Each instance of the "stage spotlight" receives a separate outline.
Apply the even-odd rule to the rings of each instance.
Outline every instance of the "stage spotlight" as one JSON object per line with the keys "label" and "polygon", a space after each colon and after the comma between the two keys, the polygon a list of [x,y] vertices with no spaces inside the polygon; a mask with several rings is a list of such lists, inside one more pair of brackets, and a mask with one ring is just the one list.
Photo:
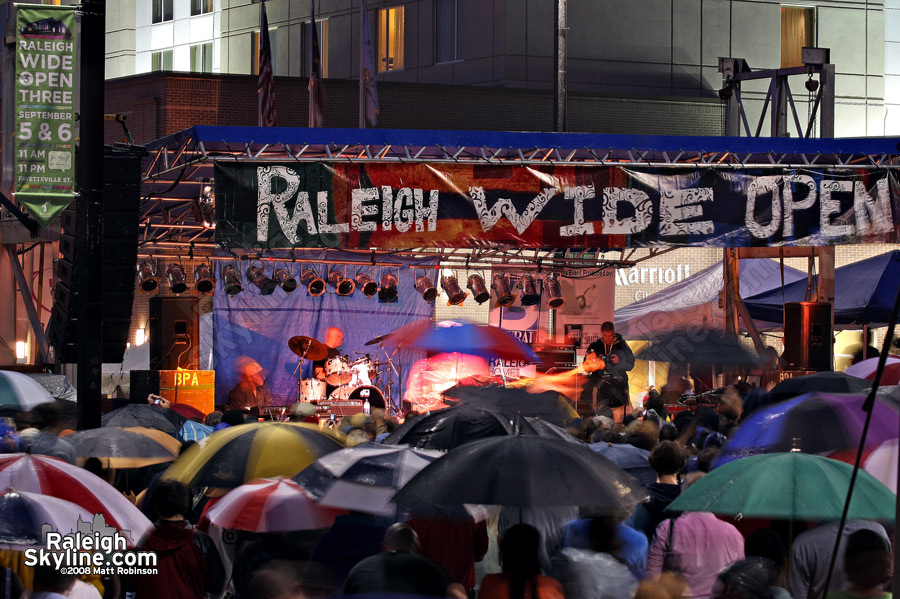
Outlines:
{"label": "stage spotlight", "polygon": [[178,263],[169,263],[167,267],[167,277],[170,288],[173,293],[178,294],[184,293],[188,287],[185,272],[183,266]]}
{"label": "stage spotlight", "polygon": [[362,273],[358,273],[355,278],[356,285],[361,288],[364,294],[368,297],[374,296],[378,291],[378,285],[368,274]]}
{"label": "stage spotlight", "polygon": [[473,274],[468,277],[467,284],[467,288],[472,291],[473,297],[478,304],[482,304],[490,299],[490,293],[487,288],[484,280],[482,276],[478,274]]}
{"label": "stage spotlight", "polygon": [[497,301],[498,305],[505,307],[512,305],[515,301],[515,297],[511,292],[508,275],[497,273],[492,276],[492,285],[497,295]]}
{"label": "stage spotlight", "polygon": [[386,303],[396,302],[398,296],[397,288],[398,280],[396,276],[390,273],[386,273],[381,279],[378,294],[379,301]]}
{"label": "stage spotlight", "polygon": [[149,261],[144,261],[139,263],[137,269],[139,280],[139,286],[142,293],[152,293],[157,290],[159,281],[156,272],[154,264]]}
{"label": "stage spotlight", "polygon": [[200,219],[204,227],[210,228],[215,226],[215,196],[213,186],[205,182],[201,188],[201,193],[198,199],[197,204],[200,214]]}
{"label": "stage spotlight", "polygon": [[286,268],[280,268],[275,270],[273,278],[276,282],[286,293],[290,293],[295,290],[297,286],[297,282],[293,275]]}
{"label": "stage spotlight", "polygon": [[198,294],[205,295],[210,295],[213,293],[215,286],[215,280],[211,266],[206,263],[201,263],[194,268],[195,285],[195,289]]}
{"label": "stage spotlight", "polygon": [[236,267],[232,264],[227,264],[222,270],[222,274],[224,281],[226,295],[234,296],[243,291],[240,273]]}
{"label": "stage spotlight", "polygon": [[461,290],[456,277],[451,270],[446,269],[441,279],[441,287],[445,292],[451,305],[460,305],[466,300],[466,293]]}
{"label": "stage spotlight", "polygon": [[252,265],[248,267],[247,275],[250,280],[260,291],[260,295],[266,296],[272,294],[278,285],[276,281],[268,277],[262,267]]}
{"label": "stage spotlight", "polygon": [[315,297],[320,296],[325,293],[326,283],[313,269],[306,269],[301,274],[300,283],[304,286],[306,286],[310,295]]}
{"label": "stage spotlight", "polygon": [[415,288],[426,302],[430,302],[434,300],[438,294],[437,290],[429,277],[423,275],[416,278],[414,286]]}
{"label": "stage spotlight", "polygon": [[560,283],[558,278],[554,273],[545,278],[544,282],[547,287],[548,295],[548,306],[552,309],[556,309],[560,308],[564,305],[566,300],[562,295]]}
{"label": "stage spotlight", "polygon": [[521,303],[524,306],[532,306],[538,304],[541,299],[541,295],[537,289],[537,284],[535,278],[529,274],[524,274],[521,279],[522,294]]}
{"label": "stage spotlight", "polygon": [[347,296],[352,295],[355,289],[355,283],[353,279],[345,278],[341,272],[333,268],[328,275],[328,283],[335,287],[338,296]]}

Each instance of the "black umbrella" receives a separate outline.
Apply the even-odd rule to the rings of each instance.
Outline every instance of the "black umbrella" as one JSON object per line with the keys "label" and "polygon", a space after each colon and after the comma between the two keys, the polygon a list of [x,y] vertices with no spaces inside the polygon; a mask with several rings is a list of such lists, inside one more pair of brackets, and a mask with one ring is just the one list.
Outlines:
{"label": "black umbrella", "polygon": [[516,429],[515,423],[516,417],[482,407],[463,404],[409,419],[386,438],[383,443],[390,445],[405,444],[417,449],[433,449],[448,450],[473,440],[514,434]]}
{"label": "black umbrella", "polygon": [[526,417],[523,421],[518,422],[520,429],[520,434],[531,435],[535,435],[550,439],[561,440],[565,442],[583,445],[586,443],[574,436],[566,430],[556,425],[539,418]]}
{"label": "black umbrella", "polygon": [[172,410],[148,404],[130,404],[112,411],[102,416],[101,422],[103,427],[113,426],[122,428],[141,427],[154,428],[177,437],[186,420],[183,416]]}
{"label": "black umbrella", "polygon": [[593,514],[617,512],[647,499],[647,494],[636,479],[586,446],[552,440],[536,436],[517,435],[479,440],[457,447],[419,472],[394,496],[397,503],[411,507],[432,505],[453,506],[464,504],[479,504],[527,507],[578,506]]}
{"label": "black umbrella", "polygon": [[652,483],[656,482],[657,475],[649,463],[649,451],[629,444],[617,443],[599,442],[588,445],[591,449],[614,463],[633,476],[645,487]]}
{"label": "black umbrella", "polygon": [[835,393],[856,393],[865,391],[871,388],[872,381],[845,374],[841,372],[824,371],[802,376],[799,376],[784,380],[771,389],[770,394],[775,401],[780,401],[812,392]]}
{"label": "black umbrella", "polygon": [[523,388],[508,388],[500,386],[477,387],[473,386],[460,386],[449,389],[443,393],[444,397],[458,400],[462,403],[529,417],[537,417],[554,424],[561,427],[579,415],[572,406],[572,402],[554,391],[548,391],[534,394]]}
{"label": "black umbrella", "polygon": [[81,458],[96,457],[108,468],[132,468],[172,461],[177,457],[175,453],[151,438],[140,433],[113,427],[104,427],[76,432],[65,438],[74,446],[76,455]]}
{"label": "black umbrella", "polygon": [[644,348],[636,355],[638,359],[697,365],[714,365],[757,366],[760,361],[758,357],[742,347],[736,338],[730,337],[717,330],[702,328],[690,328],[683,330],[669,331],[652,340],[649,346]]}

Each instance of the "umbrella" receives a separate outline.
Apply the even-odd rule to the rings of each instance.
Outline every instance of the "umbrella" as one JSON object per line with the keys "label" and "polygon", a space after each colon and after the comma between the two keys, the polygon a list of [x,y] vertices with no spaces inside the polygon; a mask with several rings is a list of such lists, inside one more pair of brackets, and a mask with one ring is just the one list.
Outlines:
{"label": "umbrella", "polygon": [[173,461],[177,454],[150,437],[140,433],[115,427],[103,427],[103,428],[80,431],[67,436],[66,439],[73,444],[77,456],[81,458],[98,457],[106,468],[133,468]]}
{"label": "umbrella", "polygon": [[[824,457],[792,451],[788,452],[754,456],[730,463],[714,470],[694,483],[669,505],[668,511],[707,511],[724,515],[791,520],[800,519],[823,521],[836,521],[841,519],[853,468],[849,464]],[[858,474],[848,515],[849,519],[893,520],[896,496],[880,482],[862,470]]]}
{"label": "umbrella", "polygon": [[11,490],[38,493],[72,502],[93,514],[102,514],[107,524],[128,533],[135,543],[139,543],[153,528],[151,522],[127,499],[115,488],[102,479],[84,469],[52,457],[23,454],[0,455],[0,490]]}
{"label": "umbrella", "polygon": [[195,418],[202,422],[205,418],[206,414],[191,405],[182,403],[170,403],[168,410],[169,409],[175,412],[188,420]]}
{"label": "umbrella", "polygon": [[[850,375],[873,381],[875,377],[880,357],[876,357],[867,359],[852,365],[844,370],[844,374]],[[896,385],[900,384],[900,357],[888,355],[886,359],[885,368],[879,385]]]}
{"label": "umbrella", "polygon": [[36,493],[21,491],[8,491],[0,494],[0,543],[19,549],[27,547],[44,547],[44,527],[48,526],[54,531],[63,534],[75,533],[79,530],[78,522],[93,523],[94,515],[86,509],[69,501]]}
{"label": "umbrella", "polygon": [[416,474],[429,464],[445,454],[441,452],[416,449],[406,445],[388,445],[364,444],[334,452],[322,457],[297,475],[294,480],[323,505],[379,515],[393,516],[397,509],[391,500],[394,494]]}
{"label": "umbrella", "polygon": [[578,413],[573,409],[571,401],[552,391],[534,394],[530,393],[524,388],[508,388],[494,385],[485,387],[463,386],[457,387],[444,392],[444,397],[456,399],[463,403],[511,413],[516,413],[528,417],[537,417],[557,425],[561,426],[578,417]]}
{"label": "umbrella", "polygon": [[456,352],[490,358],[500,358],[506,360],[520,360],[528,362],[536,362],[540,361],[534,352],[526,345],[502,329],[493,326],[468,323],[450,320],[441,321],[434,323],[429,318],[408,324],[396,330],[385,339],[385,344],[390,346],[436,353],[445,353]]}
{"label": "umbrella", "polygon": [[[896,493],[898,469],[898,445],[900,445],[900,439],[895,438],[885,441],[878,445],[864,450],[860,466],[864,470],[873,476],[887,487]],[[844,450],[827,454],[829,458],[836,459],[854,465],[858,449]]]}
{"label": "umbrella", "polygon": [[447,450],[472,440],[498,436],[507,436],[515,433],[515,417],[482,407],[462,404],[434,412],[407,420],[384,440],[384,444],[389,445],[405,444],[418,449],[432,449]]}
{"label": "umbrella", "polygon": [[207,517],[211,523],[224,529],[236,529],[264,533],[323,529],[331,526],[337,516],[344,511],[319,506],[311,496],[294,481],[275,478],[254,480],[235,488],[222,497],[210,510]]}
{"label": "umbrella", "polygon": [[13,408],[24,411],[32,410],[39,405],[46,403],[53,403],[54,399],[41,384],[26,375],[17,372],[0,370],[0,406]]}
{"label": "umbrella", "polygon": [[525,417],[523,422],[520,423],[521,430],[519,434],[532,435],[536,435],[544,438],[571,443],[584,446],[585,442],[574,436],[566,430],[552,423],[546,421],[539,418]]}
{"label": "umbrella", "polygon": [[629,444],[600,442],[589,444],[590,448],[611,461],[636,478],[645,487],[650,484],[656,482],[657,475],[649,463],[649,451]]}
{"label": "umbrella", "polygon": [[240,425],[227,428],[212,434],[202,446],[196,445],[187,450],[163,476],[179,480],[192,487],[234,488],[251,479],[295,475],[323,455],[340,449],[344,446],[333,436],[323,433],[316,425],[275,422],[270,421]]}
{"label": "umbrella", "polygon": [[811,392],[852,393],[861,392],[871,388],[871,382],[859,377],[840,372],[825,371],[806,375],[789,378],[779,383],[769,392],[777,402]]}
{"label": "umbrella", "polygon": [[759,358],[742,347],[736,338],[730,337],[717,330],[704,328],[691,327],[686,329],[666,332],[653,339],[651,344],[643,349],[636,355],[638,359],[697,365],[716,365],[755,366],[759,364]]}
{"label": "umbrella", "polygon": [[214,431],[213,427],[190,420],[187,420],[184,424],[179,432],[179,437],[185,441],[198,441],[211,435]]}
{"label": "umbrella", "polygon": [[[724,447],[722,456],[717,460],[716,465],[749,455],[787,451],[793,448],[795,443],[804,453],[820,453],[858,447],[866,415],[861,409],[866,395],[858,394],[840,394],[810,393],[802,396],[762,408],[753,412]],[[867,435],[867,443],[875,445],[892,438],[897,438],[900,429],[897,400],[886,396],[876,396],[872,420]]]}
{"label": "umbrella", "polygon": [[186,420],[183,416],[172,410],[148,404],[130,404],[103,415],[101,420],[103,428],[109,426],[122,428],[133,427],[146,427],[158,429],[171,435],[176,436]]}
{"label": "umbrella", "polygon": [[579,506],[592,513],[611,513],[627,508],[647,499],[647,494],[636,479],[586,446],[564,443],[535,436],[516,436],[479,440],[457,447],[421,471],[394,496],[396,503],[413,506],[430,504],[452,506],[463,504],[481,504],[526,507]]}
{"label": "umbrella", "polygon": [[181,441],[157,429],[142,427],[130,427],[123,430],[143,435],[147,437],[166,448],[174,458],[178,456],[182,445]]}

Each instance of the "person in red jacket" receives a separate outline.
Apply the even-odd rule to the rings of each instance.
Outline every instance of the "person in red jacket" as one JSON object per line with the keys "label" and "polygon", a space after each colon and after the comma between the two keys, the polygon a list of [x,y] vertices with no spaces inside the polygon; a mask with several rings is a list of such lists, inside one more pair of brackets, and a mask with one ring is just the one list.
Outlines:
{"label": "person in red jacket", "polygon": [[224,570],[218,553],[210,537],[192,527],[185,517],[190,511],[190,495],[186,486],[178,481],[164,480],[157,485],[154,494],[154,505],[159,518],[155,529],[142,545],[141,550],[154,551],[157,555],[157,575],[134,576],[130,585],[136,593],[136,599],[205,599],[208,593],[219,594],[224,586]]}

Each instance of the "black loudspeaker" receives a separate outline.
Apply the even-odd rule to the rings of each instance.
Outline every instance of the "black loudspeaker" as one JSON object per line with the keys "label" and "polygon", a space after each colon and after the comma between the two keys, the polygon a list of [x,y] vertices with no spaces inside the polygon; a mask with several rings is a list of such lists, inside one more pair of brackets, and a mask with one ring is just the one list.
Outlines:
{"label": "black loudspeaker", "polygon": [[789,302],[784,304],[784,351],[783,356],[794,370],[810,370],[815,371],[832,370],[833,363],[832,305],[826,302]]}
{"label": "black loudspeaker", "polygon": [[149,394],[159,394],[160,381],[159,372],[154,370],[130,370],[130,384],[129,403],[146,403]]}
{"label": "black loudspeaker", "polygon": [[[102,269],[102,361],[108,363],[117,363],[122,361],[128,339],[133,303],[140,209],[140,195],[142,160],[145,150],[142,146],[107,146],[104,150],[104,180],[99,263],[95,260],[86,267]],[[57,262],[52,308],[47,330],[49,341],[53,345],[58,363],[74,363],[77,358],[77,320],[82,294],[76,283],[78,262],[76,254],[76,236],[84,233],[85,223],[77,223],[77,212],[74,202],[61,216],[60,258]]]}
{"label": "black loudspeaker", "polygon": [[199,330],[198,297],[152,297],[149,301],[150,316],[149,321],[150,369],[157,370],[195,369],[199,368]]}

